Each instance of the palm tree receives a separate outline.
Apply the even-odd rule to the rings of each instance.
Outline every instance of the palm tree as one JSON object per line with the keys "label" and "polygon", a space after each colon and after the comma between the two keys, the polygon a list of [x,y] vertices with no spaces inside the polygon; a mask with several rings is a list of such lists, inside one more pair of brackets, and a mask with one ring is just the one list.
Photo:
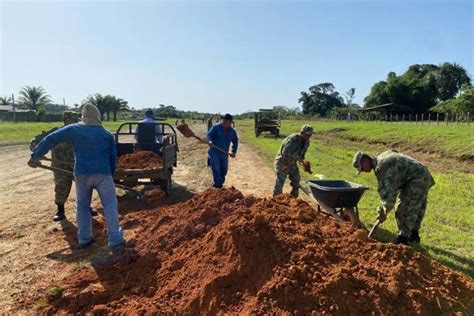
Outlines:
{"label": "palm tree", "polygon": [[0,104],[3,105],[8,105],[12,103],[12,98],[10,97],[0,97]]}
{"label": "palm tree", "polygon": [[115,98],[114,96],[114,101],[112,104],[111,109],[113,113],[113,121],[116,121],[117,119],[117,113],[121,111],[128,111],[130,110],[128,104],[128,102],[120,98]]}
{"label": "palm tree", "polygon": [[43,106],[51,102],[50,96],[46,92],[41,86],[35,87],[25,86],[20,90],[19,95],[20,95],[19,102],[26,105],[29,109],[33,110],[37,110],[38,107]]}

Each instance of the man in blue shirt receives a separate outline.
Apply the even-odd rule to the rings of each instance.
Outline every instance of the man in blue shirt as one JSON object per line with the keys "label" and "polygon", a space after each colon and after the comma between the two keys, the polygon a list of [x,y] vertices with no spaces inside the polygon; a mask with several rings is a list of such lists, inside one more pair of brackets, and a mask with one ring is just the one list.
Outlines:
{"label": "man in blue shirt", "polygon": [[[229,157],[235,158],[238,145],[238,138],[236,132],[231,126],[233,118],[231,114],[226,114],[223,118],[222,122],[213,126],[208,132],[207,137],[208,142],[228,152],[231,141],[232,143],[232,152]],[[228,155],[211,146],[208,151],[214,182],[213,187],[218,188],[222,188],[224,183],[228,168]]]}
{"label": "man in blue shirt", "polygon": [[97,191],[102,203],[107,224],[108,240],[109,247],[113,249],[119,248],[125,244],[122,230],[119,225],[118,212],[118,205],[113,178],[116,166],[116,147],[113,135],[101,126],[100,111],[93,105],[88,103],[83,106],[82,119],[83,123],[68,125],[48,135],[33,149],[28,165],[36,169],[40,164],[39,159],[43,156],[53,147],[62,142],[69,142],[73,145],[75,160],[74,173],[76,185],[76,216],[78,231],[79,247],[85,247],[92,244],[94,240],[92,233],[92,220],[90,210],[93,188]]}

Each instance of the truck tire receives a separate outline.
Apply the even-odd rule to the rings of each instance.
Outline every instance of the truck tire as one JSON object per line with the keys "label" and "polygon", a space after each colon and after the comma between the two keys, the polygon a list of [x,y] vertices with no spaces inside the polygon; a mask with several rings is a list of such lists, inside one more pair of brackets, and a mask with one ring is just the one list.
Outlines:
{"label": "truck tire", "polygon": [[262,132],[258,129],[256,129],[255,132],[256,137],[259,137],[261,133]]}

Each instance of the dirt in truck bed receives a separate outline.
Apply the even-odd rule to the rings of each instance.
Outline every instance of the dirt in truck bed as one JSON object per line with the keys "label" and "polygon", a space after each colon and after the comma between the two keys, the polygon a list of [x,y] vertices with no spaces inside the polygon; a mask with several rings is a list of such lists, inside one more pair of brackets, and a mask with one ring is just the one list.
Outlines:
{"label": "dirt in truck bed", "polygon": [[152,152],[148,151],[137,151],[130,154],[126,154],[119,157],[117,167],[119,169],[159,169],[163,167],[163,162],[160,156]]}
{"label": "dirt in truck bed", "polygon": [[342,315],[376,314],[405,315],[415,314],[434,315],[462,312],[466,314],[474,314],[474,283],[465,277],[435,262],[406,246],[381,243],[367,239],[367,233],[319,214],[304,201],[285,195],[273,198],[260,198],[244,195],[234,188],[224,189],[209,189],[184,202],[144,212],[127,214],[123,224],[134,223],[136,229],[134,250],[112,265],[93,265],[74,272],[60,283],[64,288],[63,296],[50,298],[45,312],[81,313],[85,312],[147,314],[166,312],[177,314],[214,314],[219,313],[319,315],[323,314]]}

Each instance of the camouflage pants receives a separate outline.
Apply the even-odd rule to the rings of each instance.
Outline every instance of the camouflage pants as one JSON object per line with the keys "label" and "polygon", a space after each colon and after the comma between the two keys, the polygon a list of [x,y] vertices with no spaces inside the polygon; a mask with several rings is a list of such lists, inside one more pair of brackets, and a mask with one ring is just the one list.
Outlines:
{"label": "camouflage pants", "polygon": [[412,231],[419,231],[426,210],[428,193],[429,188],[418,188],[409,186],[401,190],[397,202],[395,216],[400,235],[407,237],[410,236]]}
{"label": "camouflage pants", "polygon": [[66,175],[62,173],[58,172],[54,172],[55,192],[55,203],[58,205],[64,205],[67,200],[68,197],[71,189],[73,178],[73,176]]}
{"label": "camouflage pants", "polygon": [[291,195],[298,198],[299,192],[299,188],[300,176],[298,167],[296,163],[289,166],[285,166],[275,165],[276,178],[276,182],[274,188],[273,194],[274,196],[282,193],[283,187],[287,177],[288,176],[290,180],[290,185],[292,186]]}

